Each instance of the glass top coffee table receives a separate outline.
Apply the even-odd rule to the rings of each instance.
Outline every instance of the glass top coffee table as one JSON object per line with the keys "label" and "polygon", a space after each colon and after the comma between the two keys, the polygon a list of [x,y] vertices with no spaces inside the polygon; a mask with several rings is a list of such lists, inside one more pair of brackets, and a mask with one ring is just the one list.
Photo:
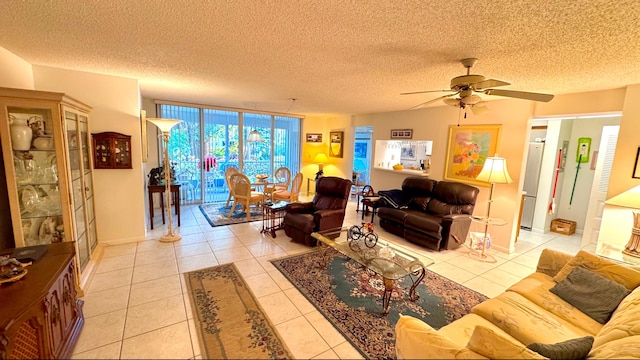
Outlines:
{"label": "glass top coffee table", "polygon": [[425,268],[435,261],[426,257],[419,258],[380,238],[372,232],[367,231],[366,226],[362,226],[347,227],[312,233],[311,236],[320,242],[320,244],[336,250],[342,254],[381,276],[385,287],[383,298],[383,314],[388,314],[390,302],[394,281],[408,276],[413,281],[409,293],[410,300],[415,301],[420,297],[415,290],[425,275]]}

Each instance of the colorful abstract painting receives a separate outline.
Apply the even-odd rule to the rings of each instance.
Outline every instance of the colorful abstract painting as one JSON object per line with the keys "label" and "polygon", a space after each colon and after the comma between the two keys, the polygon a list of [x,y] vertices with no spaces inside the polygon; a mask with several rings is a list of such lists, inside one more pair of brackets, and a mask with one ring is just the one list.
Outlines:
{"label": "colorful abstract painting", "polygon": [[498,146],[500,138],[501,125],[480,125],[458,126],[452,125],[449,130],[449,134],[444,178],[449,180],[460,181],[481,186],[489,186],[488,183],[474,180],[483,168],[485,159],[490,156],[494,156],[498,150]]}

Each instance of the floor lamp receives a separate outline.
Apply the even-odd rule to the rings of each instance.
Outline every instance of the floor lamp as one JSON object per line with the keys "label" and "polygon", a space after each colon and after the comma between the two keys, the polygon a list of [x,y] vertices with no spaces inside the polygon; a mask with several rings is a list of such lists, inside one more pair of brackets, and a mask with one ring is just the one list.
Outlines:
{"label": "floor lamp", "polygon": [[171,170],[168,149],[168,144],[170,136],[170,132],[171,128],[183,120],[156,118],[147,118],[147,120],[159,128],[162,133],[164,149],[163,153],[164,159],[163,167],[165,188],[165,207],[164,212],[166,210],[168,218],[168,233],[161,237],[159,241],[162,242],[173,242],[181,240],[181,235],[174,233],[172,225],[171,202]]}
{"label": "floor lamp", "polygon": [[482,221],[484,225],[484,234],[482,247],[482,251],[480,254],[474,253],[479,256],[479,260],[487,262],[497,262],[494,258],[486,254],[488,231],[489,226],[492,222],[490,215],[491,205],[493,201],[493,192],[495,184],[502,184],[511,183],[512,181],[507,169],[506,163],[506,159],[499,157],[495,153],[494,157],[487,157],[484,165],[476,180],[490,183],[490,191],[486,214],[486,215]]}

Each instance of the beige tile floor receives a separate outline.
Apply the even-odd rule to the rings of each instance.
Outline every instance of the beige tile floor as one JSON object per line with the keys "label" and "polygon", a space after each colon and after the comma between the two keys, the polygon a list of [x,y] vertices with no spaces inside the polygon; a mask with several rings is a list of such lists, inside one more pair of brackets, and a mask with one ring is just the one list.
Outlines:
{"label": "beige tile floor", "polygon": [[[114,359],[153,358],[188,359],[201,357],[191,309],[182,274],[197,269],[234,262],[292,353],[295,358],[346,359],[362,358],[357,351],[271,264],[269,260],[309,250],[293,242],[280,230],[276,238],[260,234],[261,221],[214,228],[209,225],[197,206],[184,206],[182,212],[181,226],[178,231],[183,237],[181,241],[174,243],[161,243],[157,240],[167,229],[162,225],[147,233],[147,241],[106,247],[89,284],[85,289],[84,304],[85,323],[72,357],[79,359],[104,358]],[[580,247],[581,235],[566,236],[553,233],[537,234],[523,231],[512,255],[491,251],[498,261],[492,265],[470,259],[465,248],[437,253],[409,243],[378,228],[380,236],[422,256],[431,257],[435,262],[429,269],[488,296],[493,297],[518,280],[534,271],[540,253],[546,246],[574,254]],[[355,212],[355,202],[348,204],[345,225],[360,224],[360,214]]]}

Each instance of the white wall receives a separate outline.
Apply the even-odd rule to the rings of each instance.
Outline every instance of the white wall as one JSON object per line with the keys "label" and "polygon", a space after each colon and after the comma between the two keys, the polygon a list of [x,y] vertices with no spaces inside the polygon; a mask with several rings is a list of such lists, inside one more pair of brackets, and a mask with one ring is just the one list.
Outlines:
{"label": "white wall", "polygon": [[93,107],[90,117],[90,132],[95,133],[111,130],[131,136],[133,169],[104,169],[94,170],[94,189],[98,238],[100,243],[118,243],[145,240],[146,231],[144,199],[145,195],[144,176],[142,171],[140,134],[139,103],[139,89],[138,80],[41,66],[34,66],[35,87],[39,90],[63,92]]}
{"label": "white wall", "polygon": [[[507,252],[512,250],[516,227],[519,210],[522,181],[520,174],[523,169],[524,144],[528,143],[528,126],[532,111],[530,102],[519,100],[501,100],[489,102],[490,113],[475,116],[469,111],[466,119],[460,119],[460,125],[502,124],[502,133],[499,148],[499,155],[506,158],[509,172],[514,181],[510,184],[500,184],[495,186],[491,216],[505,219],[508,225],[490,228],[493,246]],[[383,113],[355,117],[354,123],[359,126],[370,125],[374,127],[373,140],[389,140],[390,130],[396,128],[406,128],[413,129],[413,139],[433,141],[430,177],[437,180],[443,180],[448,139],[449,127],[458,125],[459,109],[448,106],[438,106],[418,110]],[[406,175],[374,169],[371,176],[371,182],[375,190],[399,188]],[[477,215],[485,215],[489,193],[489,187],[481,187],[474,212]]]}
{"label": "white wall", "polygon": [[[573,120],[565,170],[563,180],[559,185],[562,189],[562,195],[559,202],[557,202],[557,217],[576,221],[576,232],[581,233],[584,227],[595,171],[590,168],[594,157],[594,151],[598,151],[600,143],[603,126],[610,125],[618,125],[619,121],[616,119],[599,119],[579,119]],[[591,144],[589,154],[589,162],[581,163],[579,171],[577,169],[577,149],[578,139],[583,137],[591,138]],[[569,205],[574,182],[576,182],[573,200]],[[576,172],[578,175],[576,180]]]}
{"label": "white wall", "polygon": [[16,55],[1,47],[0,48],[0,86],[4,87],[26,89],[34,89],[34,84],[32,65]]}

